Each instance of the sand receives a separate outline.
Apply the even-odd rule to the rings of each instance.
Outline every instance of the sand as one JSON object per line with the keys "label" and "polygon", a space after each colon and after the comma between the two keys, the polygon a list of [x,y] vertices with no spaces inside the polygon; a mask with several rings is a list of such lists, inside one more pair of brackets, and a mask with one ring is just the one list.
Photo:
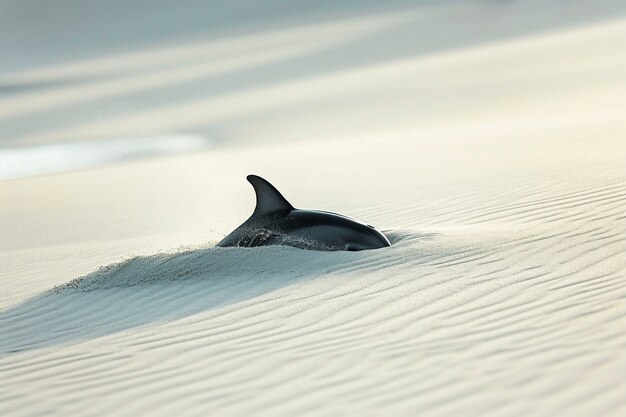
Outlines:
{"label": "sand", "polygon": [[[558,2],[537,19],[537,4],[523,2],[514,5],[461,3],[412,7],[345,6],[331,19],[324,5],[267,22],[266,15],[242,26],[216,23],[214,32],[192,33],[173,26],[160,35],[148,30],[123,51],[113,36],[88,55],[71,42],[48,56],[27,59],[13,50],[12,63],[3,63],[0,94],[0,231],[0,414],[10,416],[262,415],[619,416],[626,414],[626,117],[626,22],[609,1],[592,10],[579,4],[576,13]],[[251,213],[255,197],[244,176],[252,172],[266,177],[297,207],[335,211],[377,226],[389,236],[393,246],[383,250],[327,253],[278,246],[252,249],[212,247]],[[201,138],[207,146],[152,153],[137,145],[158,137],[158,143],[174,143],[178,137]],[[22,166],[48,147],[59,151],[52,164]],[[79,152],[95,160],[88,166],[62,158]],[[102,143],[120,145],[100,159]],[[431,29],[433,43],[414,40]],[[120,33],[133,27],[121,20]]]}

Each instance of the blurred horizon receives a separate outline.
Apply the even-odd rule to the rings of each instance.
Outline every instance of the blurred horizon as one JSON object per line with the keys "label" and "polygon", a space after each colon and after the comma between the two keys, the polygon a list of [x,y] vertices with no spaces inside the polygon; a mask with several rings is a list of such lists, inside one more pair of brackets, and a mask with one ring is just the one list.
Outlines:
{"label": "blurred horizon", "polygon": [[[571,119],[616,117],[617,104],[597,116],[575,103],[579,95],[593,103],[623,87],[619,69],[624,61],[613,53],[626,38],[623,28],[626,5],[622,2],[454,1],[326,2],[304,1],[214,2],[76,1],[49,2],[0,0],[0,139],[0,170],[6,169],[12,150],[23,148],[44,149],[51,144],[67,144],[54,149],[73,166],[71,151],[63,157],[60,150],[94,141],[124,144],[116,154],[127,155],[123,147],[138,137],[151,155],[168,153],[149,151],[145,138],[197,137],[211,143],[211,147],[364,137],[422,133],[443,128],[489,129],[521,120],[536,125]],[[34,166],[38,159],[19,159]],[[12,175],[0,172],[1,179]]]}
{"label": "blurred horizon", "polygon": [[[472,44],[559,30],[619,19],[626,14],[626,4],[615,0],[602,0],[591,4],[583,0],[549,2],[504,0],[480,1],[454,0],[436,1],[432,0],[350,1],[346,2],[266,0],[251,3],[244,1],[223,1],[195,2],[191,0],[176,1],[114,0],[104,3],[94,0],[83,1],[69,0],[52,3],[35,0],[0,0],[0,52],[4,58],[0,63],[0,75],[6,76],[19,71],[130,52],[210,39],[218,41],[228,38],[279,30],[390,13],[426,14],[420,22],[425,31],[434,30],[426,40],[437,42],[434,46],[418,40],[418,50],[467,47]],[[440,26],[446,19],[464,17],[466,21],[453,27]]]}

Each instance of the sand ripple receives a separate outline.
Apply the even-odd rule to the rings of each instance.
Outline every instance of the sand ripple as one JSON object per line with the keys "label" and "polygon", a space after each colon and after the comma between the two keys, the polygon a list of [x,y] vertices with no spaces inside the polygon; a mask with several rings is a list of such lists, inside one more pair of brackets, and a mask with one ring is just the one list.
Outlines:
{"label": "sand ripple", "polygon": [[[3,336],[0,342],[3,402],[9,412],[24,416],[41,405],[25,392],[44,389],[63,413],[133,415],[149,409],[168,415],[185,406],[187,410],[219,409],[231,415],[250,415],[260,410],[272,414],[377,414],[376,410],[402,414],[460,415],[468,406],[482,415],[545,414],[556,410],[563,415],[607,415],[623,408],[625,264],[624,184],[618,183],[544,196],[540,188],[510,203],[486,205],[448,213],[469,223],[478,222],[484,227],[424,233],[415,230],[387,231],[394,245],[386,250],[338,253],[322,253],[282,247],[250,248],[213,248],[136,258],[101,269],[0,312]],[[111,410],[110,403],[84,400],[77,392],[90,392],[88,398],[114,398],[126,407]],[[511,229],[486,229],[486,222],[511,223]],[[592,378],[597,384],[580,384]]]}

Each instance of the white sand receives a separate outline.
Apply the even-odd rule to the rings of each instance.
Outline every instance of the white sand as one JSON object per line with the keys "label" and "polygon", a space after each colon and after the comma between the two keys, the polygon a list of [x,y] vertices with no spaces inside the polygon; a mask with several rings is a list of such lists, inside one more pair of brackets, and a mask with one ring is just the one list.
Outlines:
{"label": "white sand", "polygon": [[[252,26],[257,32],[180,40],[168,46],[76,58],[50,67],[7,68],[1,80],[8,87],[0,99],[0,140],[12,147],[152,135],[199,134],[216,144],[209,151],[0,182],[0,412],[1,416],[195,415],[620,416],[626,414],[626,54],[626,22],[620,14],[579,9],[579,15],[555,7],[552,25],[542,26],[529,3],[519,5],[453,4],[347,15],[330,21],[286,24],[278,29]],[[246,218],[254,206],[254,194],[244,178],[249,172],[266,176],[295,206],[336,211],[376,225],[388,234],[394,246],[378,251],[323,253],[282,247],[213,249],[212,245]],[[418,41],[386,42],[420,34],[423,21],[441,42],[426,51]],[[451,24],[477,38],[449,37]],[[508,24],[484,26],[498,15]],[[478,30],[467,21],[484,22]]]}

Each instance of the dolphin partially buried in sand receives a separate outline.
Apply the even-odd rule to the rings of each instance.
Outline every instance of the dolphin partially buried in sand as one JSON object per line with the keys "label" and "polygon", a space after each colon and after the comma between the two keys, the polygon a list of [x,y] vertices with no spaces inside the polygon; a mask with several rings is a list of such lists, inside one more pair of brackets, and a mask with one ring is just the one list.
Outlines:
{"label": "dolphin partially buried in sand", "polygon": [[345,216],[325,211],[296,209],[285,199],[277,189],[264,179],[255,175],[248,175],[247,180],[253,185],[256,195],[256,207],[250,218],[216,245],[222,247],[253,247],[273,245],[285,245],[305,249],[332,251],[346,250],[354,251],[387,247],[391,245],[386,236],[372,226],[360,222]]}

